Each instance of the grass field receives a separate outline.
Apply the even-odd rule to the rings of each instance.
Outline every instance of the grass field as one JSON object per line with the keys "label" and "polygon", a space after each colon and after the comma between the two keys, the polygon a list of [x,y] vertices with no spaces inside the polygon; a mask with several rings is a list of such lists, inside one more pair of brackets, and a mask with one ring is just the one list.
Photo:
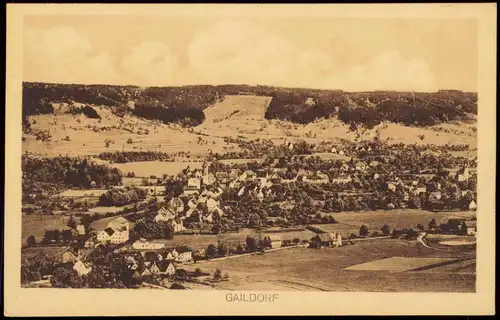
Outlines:
{"label": "grass field", "polygon": [[356,265],[345,268],[344,270],[371,271],[384,271],[397,272],[410,271],[417,268],[428,267],[445,262],[450,262],[456,260],[452,258],[430,258],[408,257],[392,257],[390,258],[382,259]]}
{"label": "grass field", "polygon": [[[175,175],[187,167],[194,168],[201,168],[203,162],[173,162],[151,161],[145,161],[143,162],[113,163],[112,166],[119,169],[124,173],[133,172],[135,173],[136,177],[149,177],[153,175],[157,177],[161,177],[165,174],[171,175]],[[137,180],[137,178],[133,178],[131,179]]]}
{"label": "grass field", "polygon": [[415,272],[396,272],[392,273],[376,271],[347,271],[342,269],[350,266],[395,256],[415,257],[458,258],[461,255],[445,252],[441,252],[415,244],[398,240],[388,239],[360,243],[333,249],[317,249],[297,248],[280,250],[259,255],[247,256],[219,261],[211,261],[190,265],[185,268],[200,268],[204,271],[213,273],[217,268],[229,274],[230,280],[219,285],[217,289],[236,290],[249,290],[256,289],[269,290],[278,289],[288,286],[290,290],[362,291],[432,291],[473,292],[475,288],[475,275],[468,275],[448,273],[434,273],[424,277]]}
{"label": "grass field", "polygon": [[101,196],[104,193],[108,191],[105,189],[89,189],[75,190],[69,189],[71,190],[66,190],[57,195],[63,197],[65,197],[75,198],[76,197],[91,197],[93,198]]}
{"label": "grass field", "polygon": [[[46,230],[63,229],[68,229],[67,224],[70,218],[69,216],[57,215],[22,215],[22,243],[25,244],[28,237],[32,235],[36,238],[37,242],[42,241]],[[75,219],[77,221],[80,219],[76,216]]]}
{"label": "grass field", "polygon": [[422,210],[404,209],[397,209],[388,211],[383,210],[356,212],[339,212],[327,214],[334,217],[338,224],[320,225],[324,228],[333,232],[350,233],[359,234],[359,229],[363,224],[369,227],[370,231],[376,231],[380,232],[380,228],[387,223],[391,229],[415,228],[416,224],[421,224],[427,228],[428,223],[435,217],[437,224],[444,223],[453,218],[469,218],[474,215],[475,217],[475,212],[471,211],[453,212],[434,212]]}

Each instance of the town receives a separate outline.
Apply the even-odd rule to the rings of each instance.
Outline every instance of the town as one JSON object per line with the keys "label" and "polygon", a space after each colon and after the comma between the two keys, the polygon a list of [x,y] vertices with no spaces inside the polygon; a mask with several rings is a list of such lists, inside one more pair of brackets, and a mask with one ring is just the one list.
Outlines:
{"label": "town", "polygon": [[[107,152],[94,157],[58,157],[42,160],[28,154],[23,155],[23,215],[37,223],[38,217],[60,217],[60,228],[46,229],[36,235],[24,233],[22,278],[23,286],[199,289],[222,286],[233,278],[232,273],[224,268],[224,261],[265,257],[283,251],[329,249],[333,254],[342,247],[363,245],[396,239],[448,251],[475,250],[477,195],[477,159],[468,145],[450,146],[392,144],[376,138],[372,140],[310,143],[303,140],[275,144],[259,139],[246,143],[254,158],[244,160],[244,154],[232,155],[234,161],[223,155],[211,153],[207,157],[183,162],[184,166],[178,173],[138,177],[134,172],[122,172],[112,167],[114,163],[133,163],[147,156],[150,161],[178,161],[175,156],[156,152]],[[36,182],[52,180],[46,176],[62,174],[70,190],[59,190],[57,186]],[[219,262],[220,266],[212,270],[204,267]],[[232,139],[243,145],[243,140]]]}

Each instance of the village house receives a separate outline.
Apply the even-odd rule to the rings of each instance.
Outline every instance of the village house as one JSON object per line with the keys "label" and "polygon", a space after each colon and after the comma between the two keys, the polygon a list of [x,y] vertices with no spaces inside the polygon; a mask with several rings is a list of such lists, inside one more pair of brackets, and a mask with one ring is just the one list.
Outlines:
{"label": "village house", "polygon": [[177,260],[179,256],[179,254],[176,249],[173,249],[169,251],[168,252],[165,257],[166,260]]}
{"label": "village house", "polygon": [[165,245],[163,242],[151,240],[147,240],[143,238],[142,238],[132,243],[132,248],[138,250],[156,250],[161,249],[165,247]]}
{"label": "village house", "polygon": [[329,179],[327,175],[322,173],[318,171],[319,172],[316,172],[311,175],[306,176],[303,179],[304,182],[308,182],[314,184],[327,184],[329,181]]}
{"label": "village house", "polygon": [[473,200],[472,199],[468,206],[469,210],[475,210],[477,209],[477,205],[475,201]]}
{"label": "village house", "polygon": [[220,206],[220,202],[212,198],[208,198],[206,201],[206,204],[208,211],[211,211],[216,207]]}
{"label": "village house", "polygon": [[163,221],[167,221],[167,222],[175,218],[176,218],[177,214],[176,213],[171,207],[167,208],[163,207],[158,210],[157,214],[154,219],[155,222]]}
{"label": "village house", "polygon": [[79,224],[76,226],[76,230],[79,236],[80,235],[84,235],[86,234],[86,230],[84,225],[83,224]]}
{"label": "village house", "polygon": [[432,199],[440,200],[442,196],[442,193],[439,191],[433,191],[435,192],[430,192],[429,194],[429,198]]}
{"label": "village house", "polygon": [[180,198],[176,197],[174,197],[169,201],[167,206],[172,209],[175,213],[180,213],[184,211],[185,207],[183,202]]}
{"label": "village house", "polygon": [[338,233],[321,233],[312,238],[312,246],[317,248],[330,247],[338,247],[342,245],[342,238],[340,234]]}
{"label": "village house", "polygon": [[263,239],[269,241],[271,245],[271,248],[278,248],[282,246],[282,240],[279,236],[273,235],[268,235]]}
{"label": "village house", "polygon": [[98,243],[96,238],[93,236],[92,236],[85,241],[84,245],[84,249],[91,249],[95,248],[96,244]]}
{"label": "village house", "polygon": [[461,229],[464,232],[468,235],[476,235],[477,229],[477,225],[476,221],[472,220],[466,220],[465,222],[464,220]]}
{"label": "village house", "polygon": [[82,261],[82,260],[79,259],[74,263],[73,267],[73,271],[74,269],[78,274],[79,276],[83,276],[89,274],[92,270],[92,268],[90,264]]}
{"label": "village house", "polygon": [[192,252],[193,251],[189,248],[184,246],[177,249],[178,255],[178,256],[176,259],[176,261],[184,263],[193,261]]}
{"label": "village house", "polygon": [[394,192],[396,190],[396,186],[394,182],[388,182],[387,185],[387,189],[390,191]]}
{"label": "village house", "polygon": [[211,173],[207,173],[209,174],[204,175],[202,179],[203,184],[206,185],[211,185],[216,182],[216,177]]}
{"label": "village house", "polygon": [[178,233],[186,229],[183,224],[181,220],[177,218],[171,220],[171,224],[174,230],[174,233]]}
{"label": "village house", "polygon": [[245,181],[257,179],[257,175],[254,171],[250,170],[247,170],[240,175],[238,179],[240,181]]}
{"label": "village house", "polygon": [[456,177],[459,182],[467,181],[469,178],[469,170],[467,166],[461,170],[457,172],[457,177]]}
{"label": "village house", "polygon": [[176,269],[174,263],[171,262],[173,261],[164,260],[157,264],[158,272],[158,274],[167,276],[171,276],[175,274]]}
{"label": "village house", "polygon": [[197,177],[192,177],[194,178],[189,178],[186,186],[183,193],[186,195],[190,195],[195,193],[199,193],[201,187],[201,183],[199,178]]}
{"label": "village house", "polygon": [[101,230],[97,232],[97,240],[102,243],[111,243],[116,244],[125,243],[129,238],[129,230],[124,227],[119,228],[121,229],[116,229],[109,227],[107,229]]}
{"label": "village house", "polygon": [[417,185],[416,189],[416,193],[419,194],[425,194],[427,191],[427,187],[425,185],[420,183],[420,184]]}
{"label": "village house", "polygon": [[352,181],[352,177],[349,175],[341,175],[337,177],[332,179],[332,183],[348,183]]}

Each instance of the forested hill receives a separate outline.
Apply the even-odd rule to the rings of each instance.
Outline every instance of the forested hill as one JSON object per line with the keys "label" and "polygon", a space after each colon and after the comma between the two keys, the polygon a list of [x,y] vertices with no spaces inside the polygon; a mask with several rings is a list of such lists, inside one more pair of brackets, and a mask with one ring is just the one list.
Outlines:
{"label": "forested hill", "polygon": [[[84,108],[70,108],[70,112],[80,112],[92,117],[99,116],[88,109],[93,105],[108,105],[117,115],[126,113],[149,119],[157,119],[167,123],[176,122],[186,126],[197,126],[205,120],[204,110],[226,95],[248,95],[269,96],[273,98],[265,114],[266,119],[279,119],[304,124],[310,123],[316,119],[336,117],[345,123],[350,125],[353,130],[360,125],[371,128],[383,121],[391,122],[420,127],[429,126],[456,120],[465,121],[477,115],[477,93],[448,90],[431,93],[383,91],[369,92],[347,92],[335,90],[322,90],[260,86],[232,85],[210,86],[206,85],[177,87],[155,87],[143,88],[132,86],[88,85],[78,85],[31,83],[25,82],[23,86],[23,119],[30,115],[54,113],[54,104],[63,103],[72,107],[75,102],[86,105]],[[24,125],[29,125],[29,121],[24,121]]]}

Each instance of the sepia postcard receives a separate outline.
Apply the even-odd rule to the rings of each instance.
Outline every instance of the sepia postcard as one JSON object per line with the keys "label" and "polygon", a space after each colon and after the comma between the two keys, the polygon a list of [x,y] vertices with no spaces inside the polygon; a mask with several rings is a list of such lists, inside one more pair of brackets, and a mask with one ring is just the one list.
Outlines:
{"label": "sepia postcard", "polygon": [[267,4],[84,4],[8,4],[7,9],[6,161],[5,198],[5,314],[10,316],[261,315],[487,315],[494,314],[495,266],[496,4],[319,4],[315,5]]}

